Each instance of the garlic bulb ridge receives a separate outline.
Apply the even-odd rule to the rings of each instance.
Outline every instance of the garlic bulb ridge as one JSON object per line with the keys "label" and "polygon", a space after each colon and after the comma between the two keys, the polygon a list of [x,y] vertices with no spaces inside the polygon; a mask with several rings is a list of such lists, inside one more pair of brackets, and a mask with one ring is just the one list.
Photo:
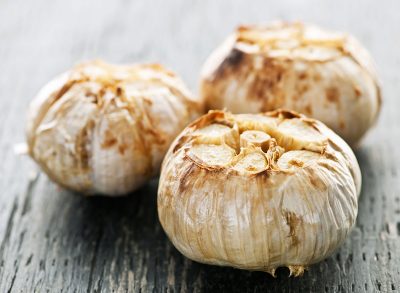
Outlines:
{"label": "garlic bulb ridge", "polygon": [[322,123],[291,111],[278,110],[262,114],[232,114],[220,111],[211,111],[191,124],[179,135],[171,146],[163,162],[158,193],[158,211],[161,224],[176,248],[190,259],[203,263],[235,267],[243,269],[264,271],[274,274],[276,267],[287,266],[294,275],[300,275],[306,267],[327,257],[343,242],[355,222],[357,211],[357,200],[361,184],[361,176],[358,164],[349,146],[339,137]]}

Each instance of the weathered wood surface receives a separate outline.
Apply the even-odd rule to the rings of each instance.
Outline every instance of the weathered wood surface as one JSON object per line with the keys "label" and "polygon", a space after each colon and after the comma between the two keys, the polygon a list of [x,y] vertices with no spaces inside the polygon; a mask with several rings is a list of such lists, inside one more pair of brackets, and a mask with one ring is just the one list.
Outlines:
{"label": "weathered wood surface", "polygon": [[[257,292],[266,291],[291,292],[349,292],[400,291],[400,114],[400,73],[400,32],[400,1],[305,1],[191,1],[185,0],[161,1],[100,1],[0,0],[0,7],[0,191],[0,292],[53,292],[198,291]],[[277,18],[306,20],[330,27],[350,31],[363,41],[375,57],[383,83],[384,107],[379,122],[356,153],[362,169],[364,184],[360,199],[357,225],[349,238],[338,252],[330,258],[314,266],[301,278],[289,278],[287,269],[280,270],[276,279],[263,273],[208,266],[192,262],[178,253],[167,239],[158,222],[155,203],[157,184],[156,180],[129,197],[120,199],[88,198],[62,190],[37,171],[29,158],[14,155],[13,145],[24,140],[24,116],[28,102],[47,80],[80,60],[102,58],[113,62],[159,61],[179,72],[195,91],[200,67],[209,52],[239,23],[269,21]]]}

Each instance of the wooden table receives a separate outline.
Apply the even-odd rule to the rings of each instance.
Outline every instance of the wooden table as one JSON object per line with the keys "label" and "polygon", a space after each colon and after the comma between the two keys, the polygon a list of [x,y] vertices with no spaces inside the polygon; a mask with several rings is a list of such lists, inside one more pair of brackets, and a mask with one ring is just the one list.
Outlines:
{"label": "wooden table", "polygon": [[[190,291],[263,292],[267,291],[290,292],[347,292],[400,291],[400,50],[400,1],[305,1],[232,1],[228,0],[192,1],[184,0],[162,1],[100,1],[0,0],[0,111],[1,115],[0,140],[0,292],[61,292]],[[192,262],[181,255],[167,239],[158,221],[156,207],[157,180],[152,182],[128,197],[119,199],[89,198],[63,190],[49,181],[45,175],[39,172],[28,157],[14,154],[14,145],[24,141],[25,112],[29,101],[43,84],[51,78],[81,60],[103,58],[111,62],[160,61],[180,73],[195,92],[200,67],[208,54],[236,25],[242,23],[271,21],[277,19],[300,19],[337,29],[351,31],[369,48],[376,60],[383,85],[384,107],[377,126],[369,133],[361,148],[356,151],[362,170],[364,182],[360,199],[357,225],[343,246],[331,257],[313,266],[300,278],[288,277],[287,269],[280,269],[276,280],[264,273],[209,266]]]}

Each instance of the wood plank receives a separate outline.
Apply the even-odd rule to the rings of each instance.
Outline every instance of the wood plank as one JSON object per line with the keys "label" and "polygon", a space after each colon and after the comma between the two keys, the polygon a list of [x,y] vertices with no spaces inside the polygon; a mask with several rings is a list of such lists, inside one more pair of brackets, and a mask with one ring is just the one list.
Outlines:
{"label": "wood plank", "polygon": [[[47,292],[203,291],[252,292],[266,291],[293,292],[347,292],[400,291],[400,135],[399,126],[400,58],[396,48],[400,47],[400,19],[397,15],[400,10],[400,2],[367,0],[361,6],[358,2],[345,0],[326,2],[316,0],[284,1],[269,3],[265,1],[191,1],[183,0],[161,1],[46,1],[1,0],[0,6],[0,112],[2,119],[0,132],[0,292]],[[24,115],[28,102],[45,82],[81,59],[103,58],[111,62],[159,61],[179,72],[195,92],[200,66],[209,53],[237,24],[272,20],[277,18],[306,20],[330,27],[350,31],[363,41],[375,57],[384,87],[384,108],[377,127],[369,134],[363,145],[356,153],[362,169],[364,182],[359,204],[359,214],[356,227],[342,247],[331,257],[311,267],[302,278],[289,278],[287,269],[280,269],[276,279],[260,272],[250,272],[198,264],[183,257],[169,242],[157,220],[156,201],[157,180],[153,181],[129,197],[117,199],[88,198],[60,189],[39,172],[28,158],[14,155],[13,144],[24,141]]]}

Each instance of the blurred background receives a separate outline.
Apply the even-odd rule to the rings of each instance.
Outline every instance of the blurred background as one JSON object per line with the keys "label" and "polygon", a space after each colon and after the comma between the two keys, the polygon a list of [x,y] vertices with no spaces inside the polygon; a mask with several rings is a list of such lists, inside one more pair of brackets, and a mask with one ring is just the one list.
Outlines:
{"label": "blurred background", "polygon": [[[0,0],[0,242],[0,292],[71,291],[103,292],[116,291],[210,291],[214,290],[243,291],[263,290],[321,292],[363,292],[400,290],[400,243],[400,186],[398,177],[400,161],[399,101],[400,85],[400,0],[331,1],[311,0],[281,1],[189,0],[128,1],[70,0]],[[196,264],[186,259],[175,250],[166,238],[157,220],[155,201],[157,184],[153,182],[131,197],[112,201],[108,199],[87,199],[60,189],[43,176],[31,172],[35,169],[28,158],[14,155],[13,145],[24,141],[25,114],[29,102],[45,82],[80,61],[99,58],[113,63],[161,62],[178,73],[195,93],[202,64],[208,55],[238,24],[265,23],[275,20],[300,20],[336,30],[347,31],[355,36],[368,48],[375,60],[383,87],[383,108],[377,126],[369,132],[361,149],[356,152],[363,172],[364,184],[359,206],[360,211],[356,228],[338,253],[329,259],[315,266],[301,279],[287,278],[286,270],[274,279],[262,273],[253,273]]]}
{"label": "blurred background", "polygon": [[[193,90],[197,88],[198,75],[202,64],[210,52],[239,24],[267,22],[275,20],[300,20],[314,23],[327,28],[352,32],[370,50],[377,63],[378,70],[385,84],[384,91],[396,84],[393,64],[400,64],[400,57],[396,49],[400,43],[398,14],[399,8],[398,0],[391,0],[337,1],[303,0],[299,1],[250,1],[210,0],[130,1],[126,0],[110,1],[89,0],[85,1],[36,0],[27,2],[20,0],[0,0],[0,51],[2,58],[1,68],[7,68],[7,72],[3,72],[1,91],[2,107],[7,107],[11,116],[13,110],[24,111],[28,102],[43,84],[55,75],[65,70],[79,61],[98,58],[117,63],[150,62],[160,62],[178,72]],[[6,97],[20,97],[16,108]]]}

